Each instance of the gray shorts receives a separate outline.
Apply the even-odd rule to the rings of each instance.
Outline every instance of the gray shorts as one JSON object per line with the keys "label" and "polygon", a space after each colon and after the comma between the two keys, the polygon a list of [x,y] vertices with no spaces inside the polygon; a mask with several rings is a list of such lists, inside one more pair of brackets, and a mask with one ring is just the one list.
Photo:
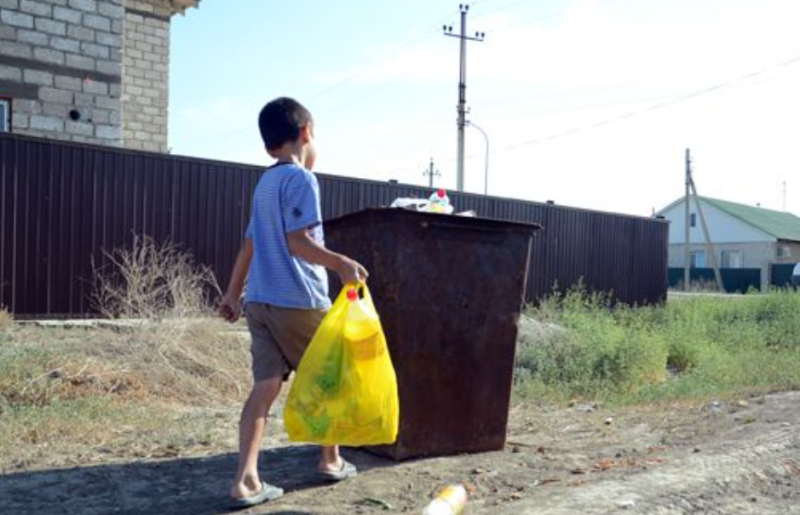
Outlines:
{"label": "gray shorts", "polygon": [[791,281],[792,281],[792,285],[796,288],[800,287],[800,276],[792,276]]}
{"label": "gray shorts", "polygon": [[285,382],[293,370],[296,370],[303,355],[326,314],[325,310],[283,308],[265,304],[250,302],[245,305],[244,310],[252,340],[251,348],[253,377],[255,382],[282,377]]}

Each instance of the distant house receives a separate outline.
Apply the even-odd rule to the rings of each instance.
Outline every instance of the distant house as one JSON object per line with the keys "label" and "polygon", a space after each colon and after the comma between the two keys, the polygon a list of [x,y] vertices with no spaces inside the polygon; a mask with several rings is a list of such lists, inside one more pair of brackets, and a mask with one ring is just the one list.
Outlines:
{"label": "distant house", "polygon": [[[700,204],[707,223],[719,267],[733,269],[744,268],[761,270],[761,287],[770,283],[770,271],[774,265],[786,265],[800,261],[800,217],[790,213],[705,197],[700,197]],[[669,236],[669,268],[679,268],[685,265],[685,198],[680,198],[657,213],[671,222]],[[706,268],[712,265],[706,247],[700,218],[695,200],[690,199],[690,259],[692,268]]]}

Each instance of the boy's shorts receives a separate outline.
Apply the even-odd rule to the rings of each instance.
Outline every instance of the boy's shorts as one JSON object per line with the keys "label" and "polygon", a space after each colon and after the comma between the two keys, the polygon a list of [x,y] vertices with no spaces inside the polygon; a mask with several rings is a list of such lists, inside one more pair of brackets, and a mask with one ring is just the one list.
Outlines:
{"label": "boy's shorts", "polygon": [[288,378],[291,372],[297,369],[299,362],[326,314],[325,310],[283,308],[261,303],[250,302],[245,305],[244,310],[252,340],[251,348],[253,377],[255,382],[282,377],[285,382]]}

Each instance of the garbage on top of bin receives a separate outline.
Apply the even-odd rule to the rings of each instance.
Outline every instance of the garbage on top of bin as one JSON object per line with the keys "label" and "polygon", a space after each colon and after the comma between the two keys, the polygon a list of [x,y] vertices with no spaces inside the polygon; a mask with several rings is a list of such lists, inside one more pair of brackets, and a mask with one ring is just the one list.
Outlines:
{"label": "garbage on top of bin", "polygon": [[446,190],[440,188],[430,196],[428,200],[415,198],[399,198],[394,201],[390,207],[395,208],[400,208],[413,211],[452,214],[454,210]]}
{"label": "garbage on top of bin", "polygon": [[451,214],[454,209],[450,202],[449,197],[445,189],[439,189],[430,196],[429,201],[428,211],[440,213]]}
{"label": "garbage on top of bin", "polygon": [[409,210],[414,211],[419,211],[424,212],[428,210],[428,202],[426,199],[410,198],[398,198],[393,201],[390,207],[393,208],[400,208]]}

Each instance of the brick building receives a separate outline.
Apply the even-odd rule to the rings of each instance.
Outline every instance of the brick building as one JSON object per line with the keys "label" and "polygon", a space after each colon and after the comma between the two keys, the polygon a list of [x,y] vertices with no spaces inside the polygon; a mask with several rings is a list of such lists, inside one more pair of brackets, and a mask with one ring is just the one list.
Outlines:
{"label": "brick building", "polygon": [[169,55],[171,17],[199,4],[200,0],[0,0],[0,130],[62,140],[92,143],[158,152],[168,151]]}

